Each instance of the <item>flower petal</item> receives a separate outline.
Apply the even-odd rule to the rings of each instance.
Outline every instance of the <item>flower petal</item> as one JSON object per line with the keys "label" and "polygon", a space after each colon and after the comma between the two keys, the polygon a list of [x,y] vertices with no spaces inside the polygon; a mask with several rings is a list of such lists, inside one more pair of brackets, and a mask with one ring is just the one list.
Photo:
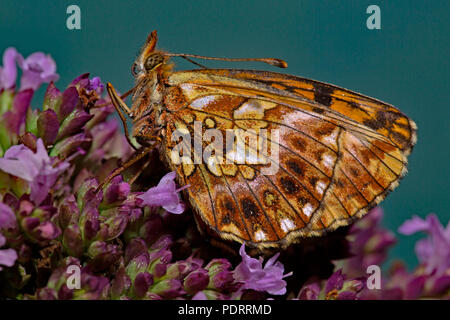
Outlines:
{"label": "flower petal", "polygon": [[59,79],[59,75],[55,73],[56,71],[56,65],[54,61],[50,55],[46,55],[41,52],[36,52],[24,59],[21,56],[17,59],[20,67],[23,71],[21,79],[21,90],[30,88],[36,91],[42,83],[46,82],[55,81]]}
{"label": "flower petal", "polygon": [[5,250],[0,250],[0,265],[6,266],[9,267],[13,266],[18,257],[16,251],[13,249],[3,249]]}
{"label": "flower petal", "polygon": [[398,231],[402,234],[406,235],[410,235],[420,231],[425,231],[429,229],[429,223],[425,220],[424,220],[417,216],[412,216],[414,217],[409,220],[405,221],[399,228]]}
{"label": "flower petal", "polygon": [[3,55],[3,67],[0,68],[0,89],[8,89],[14,86],[16,81],[17,75],[17,70],[15,62],[19,54],[15,48],[11,47],[6,49]]}
{"label": "flower petal", "polygon": [[[5,229],[14,227],[14,226],[16,222],[16,217],[12,209],[4,203],[0,202],[0,229]],[[1,247],[4,244],[0,244]]]}

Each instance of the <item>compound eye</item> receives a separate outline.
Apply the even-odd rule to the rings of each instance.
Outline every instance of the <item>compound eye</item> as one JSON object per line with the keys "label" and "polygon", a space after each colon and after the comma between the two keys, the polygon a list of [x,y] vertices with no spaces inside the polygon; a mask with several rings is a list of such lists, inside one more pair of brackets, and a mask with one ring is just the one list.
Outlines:
{"label": "compound eye", "polygon": [[146,60],[144,66],[147,71],[150,71],[154,69],[155,67],[164,62],[164,57],[160,54],[151,54]]}
{"label": "compound eye", "polygon": [[133,63],[132,67],[131,68],[131,72],[133,76],[137,76],[141,71],[141,70],[136,63]]}

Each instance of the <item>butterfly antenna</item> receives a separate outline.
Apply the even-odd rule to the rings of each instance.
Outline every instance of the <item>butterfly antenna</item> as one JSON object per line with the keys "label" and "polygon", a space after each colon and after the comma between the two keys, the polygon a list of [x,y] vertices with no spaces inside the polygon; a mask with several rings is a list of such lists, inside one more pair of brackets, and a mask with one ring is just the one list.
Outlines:
{"label": "butterfly antenna", "polygon": [[200,64],[193,60],[185,56],[181,56],[181,58],[182,58],[204,69],[208,69],[207,67],[201,64]]}
{"label": "butterfly antenna", "polygon": [[208,60],[230,61],[236,61],[234,62],[245,61],[254,61],[266,63],[270,65],[275,66],[281,68],[287,68],[287,62],[281,59],[271,58],[229,58],[209,57],[190,54],[178,54],[168,53],[165,55],[170,56],[177,57],[181,57],[194,63],[192,60],[188,59],[188,57],[203,59]]}

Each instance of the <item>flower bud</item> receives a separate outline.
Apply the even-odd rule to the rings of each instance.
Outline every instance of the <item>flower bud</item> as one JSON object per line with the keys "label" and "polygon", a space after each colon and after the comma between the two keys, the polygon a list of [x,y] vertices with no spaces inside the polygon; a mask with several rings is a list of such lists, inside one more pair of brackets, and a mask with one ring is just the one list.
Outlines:
{"label": "flower bud", "polygon": [[172,238],[170,235],[165,235],[158,238],[158,240],[151,245],[150,249],[154,250],[157,249],[165,249],[169,248],[172,243],[173,243]]}
{"label": "flower bud", "polygon": [[184,288],[186,292],[190,294],[194,294],[199,291],[206,289],[210,281],[208,273],[209,272],[204,269],[200,268],[192,272],[185,278],[184,283]]}
{"label": "flower bud", "polygon": [[108,244],[105,242],[99,241],[95,241],[88,247],[87,255],[93,259],[89,263],[89,265],[93,271],[100,271],[106,269],[115,263],[119,260],[122,253],[118,246],[113,244]]}
{"label": "flower bud", "polygon": [[151,288],[151,292],[160,296],[166,299],[171,299],[179,296],[185,293],[182,287],[182,283],[180,280],[174,279],[166,279],[161,281],[160,281],[152,286]]}
{"label": "flower bud", "polygon": [[123,265],[123,264],[119,267],[118,271],[115,274],[115,276],[111,283],[111,295],[113,299],[116,299],[124,296],[125,294],[131,286],[131,281],[127,274]]}
{"label": "flower bud", "polygon": [[167,268],[165,278],[179,279],[183,279],[191,270],[191,266],[189,262],[185,261],[177,261],[175,262],[170,264]]}
{"label": "flower bud", "polygon": [[131,260],[126,267],[126,272],[129,277],[133,282],[135,278],[138,273],[142,272],[146,272],[149,264],[149,255],[148,251],[138,255],[131,259]]}
{"label": "flower bud", "polygon": [[[20,217],[27,217],[33,214],[35,212],[33,212],[35,208],[33,203],[27,199],[23,198],[22,197],[20,203],[19,201],[19,206],[18,213]],[[38,216],[36,217],[39,217],[39,214],[37,214]]]}
{"label": "flower bud", "polygon": [[56,225],[49,221],[45,221],[41,223],[40,219],[35,217],[27,217],[21,220],[21,226],[27,233],[30,238],[36,242],[44,242],[47,240],[51,240],[57,237],[61,234],[61,231]]}
{"label": "flower bud", "polygon": [[167,264],[165,263],[157,262],[152,266],[151,271],[152,271],[155,278],[159,278],[163,277],[166,273],[167,269]]}
{"label": "flower bud", "polygon": [[170,250],[162,249],[160,250],[154,251],[150,251],[150,261],[153,267],[159,263],[167,264],[171,261],[172,257],[172,253]]}
{"label": "flower bud", "polygon": [[301,300],[317,300],[319,296],[320,292],[320,287],[318,283],[313,283],[303,286],[298,295],[298,299]]}
{"label": "flower bud", "polygon": [[52,145],[55,140],[58,134],[59,126],[57,115],[53,110],[49,109],[40,113],[37,120],[37,131],[38,137],[41,137],[43,141],[45,146]]}
{"label": "flower bud", "polygon": [[91,129],[95,126],[105,121],[107,117],[115,111],[113,106],[111,105],[113,104],[106,105],[102,107],[98,107],[98,105],[104,104],[111,101],[107,101],[103,99],[99,99],[96,103],[96,108],[90,110],[90,114],[92,114],[93,118],[87,123],[85,128],[90,129]]}
{"label": "flower bud", "polygon": [[125,262],[127,265],[129,261],[140,254],[147,253],[147,247],[145,243],[142,239],[138,238],[135,238],[130,240],[126,248],[125,253]]}
{"label": "flower bud", "polygon": [[25,123],[29,106],[33,95],[33,90],[29,89],[17,92],[14,97],[12,103],[12,108],[8,111],[4,113],[2,117],[2,121],[5,125],[10,134],[19,135],[23,124]]}
{"label": "flower bud", "polygon": [[53,81],[51,81],[47,87],[45,95],[44,94],[43,110],[47,110],[50,109],[55,110],[55,111],[59,109],[62,101],[62,95],[59,89],[56,88]]}
{"label": "flower bud", "polygon": [[122,182],[122,178],[119,174],[119,176],[114,177],[110,183],[104,189],[104,203],[107,204],[111,204],[117,202],[124,201],[127,197],[130,192],[130,186],[127,182]]}
{"label": "flower bud", "polygon": [[37,148],[37,137],[33,134],[30,132],[25,132],[24,134],[20,136],[19,140],[19,144],[23,144],[34,152],[36,152]]}
{"label": "flower bud", "polygon": [[46,240],[50,240],[54,239],[60,235],[61,234],[61,230],[53,223],[49,221],[46,221],[42,223],[35,229],[40,239]]}
{"label": "flower bud", "polygon": [[65,118],[70,114],[71,114],[76,107],[79,103],[79,98],[78,91],[73,87],[68,87],[62,94],[61,102],[59,106],[54,108],[53,109],[57,112],[60,123],[62,123]]}
{"label": "flower bud", "polygon": [[83,181],[77,192],[77,203],[79,208],[84,208],[89,202],[92,207],[98,207],[102,199],[102,195],[100,192],[96,192],[99,184],[96,178],[88,178]]}
{"label": "flower bud", "polygon": [[84,241],[89,240],[90,240],[97,236],[97,233],[100,227],[99,216],[98,209],[92,206],[89,206],[84,209],[80,217],[80,220],[79,225],[82,231]]}
{"label": "flower bud", "polygon": [[77,222],[80,214],[74,195],[70,195],[62,201],[59,207],[58,213],[58,222],[62,229],[63,228],[67,227],[71,222]]}
{"label": "flower bud", "polygon": [[213,259],[206,265],[205,269],[208,270],[209,276],[212,277],[221,272],[229,270],[231,267],[231,263],[226,259]]}
{"label": "flower bud", "polygon": [[63,241],[62,243],[64,247],[67,251],[70,256],[79,257],[83,256],[83,242],[80,229],[78,225],[76,224],[71,224],[64,229],[63,237]]}
{"label": "flower bud", "polygon": [[229,270],[224,270],[212,276],[210,276],[210,281],[208,285],[208,288],[217,290],[221,291],[225,291],[230,290],[233,288],[234,284],[234,280],[232,272]]}
{"label": "flower bud", "polygon": [[140,228],[139,235],[148,243],[152,243],[161,236],[162,230],[163,230],[161,217],[159,215],[153,214],[144,222]]}
{"label": "flower bud", "polygon": [[90,148],[92,141],[91,135],[84,133],[80,133],[73,136],[68,137],[62,140],[57,142],[52,149],[49,156],[58,156],[62,158],[67,158],[75,152],[80,148],[84,150],[88,150]]}
{"label": "flower bud", "polygon": [[81,284],[82,290],[76,291],[74,293],[74,299],[93,300],[105,299],[107,298],[110,286],[108,278],[100,276],[95,276],[86,272],[82,270],[81,280]]}
{"label": "flower bud", "polygon": [[94,116],[81,109],[76,109],[65,118],[61,125],[57,138],[59,140],[68,136],[75,135],[73,134],[79,133],[82,127]]}
{"label": "flower bud", "polygon": [[146,272],[142,272],[138,274],[137,275],[134,282],[134,292],[136,296],[136,297],[141,298],[146,294],[149,288],[153,283],[153,277],[150,273]]}

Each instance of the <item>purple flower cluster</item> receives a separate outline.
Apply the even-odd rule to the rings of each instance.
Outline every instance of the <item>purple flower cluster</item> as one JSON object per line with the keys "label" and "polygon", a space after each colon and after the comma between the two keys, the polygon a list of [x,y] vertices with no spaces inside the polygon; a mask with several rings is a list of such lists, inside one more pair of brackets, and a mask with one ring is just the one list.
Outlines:
{"label": "purple flower cluster", "polygon": [[68,168],[70,164],[68,162],[62,161],[54,165],[48,154],[41,138],[36,140],[36,152],[34,152],[23,144],[11,146],[0,160],[0,170],[11,175],[22,179],[30,184],[31,191],[30,194],[30,199],[37,205],[41,204],[48,194],[50,189],[54,184],[59,174]]}
{"label": "purple flower cluster", "polygon": [[42,83],[47,83],[51,81],[57,81],[59,77],[56,73],[56,64],[50,56],[40,52],[33,53],[25,59],[16,49],[11,47],[6,50],[3,56],[3,67],[0,67],[0,89],[11,89],[15,87],[17,75],[16,62],[19,65],[22,71],[21,84],[21,90],[29,89],[36,90],[39,88]]}
{"label": "purple flower cluster", "polygon": [[[379,226],[383,212],[379,207],[355,224],[342,240],[343,246],[349,246],[352,256],[346,259],[324,261],[334,270],[317,270],[301,261],[293,248],[280,252],[265,252],[264,256],[255,257],[255,251],[242,245],[239,250],[229,243],[221,243],[225,249],[215,248],[198,231],[191,212],[182,214],[186,209],[179,192],[190,186],[177,186],[174,171],[160,176],[162,165],[152,154],[105,183],[107,176],[133,153],[115,118],[109,117],[115,110],[104,95],[104,86],[99,77],[89,78],[89,74],[80,75],[61,92],[53,83],[58,79],[55,62],[47,55],[35,52],[25,59],[12,47],[5,51],[0,69],[0,298],[31,299],[239,299],[253,298],[330,299],[449,298],[450,289],[450,230],[442,226],[433,214],[424,220],[415,217],[400,228],[401,233],[425,232],[429,236],[417,243],[416,251],[421,263],[412,273],[397,264],[389,275],[382,275],[381,289],[372,290],[367,287],[367,268],[372,265],[383,265],[389,248],[395,243],[395,235]],[[32,96],[42,83],[48,83],[41,109],[30,107]],[[79,270],[78,286],[72,287],[71,267]],[[22,70],[20,89],[16,89],[17,65]],[[306,248],[311,251],[311,243]]]}
{"label": "purple flower cluster", "polygon": [[[11,208],[4,204],[0,202],[0,230],[5,229],[13,228],[16,223],[16,217],[14,213]],[[17,252],[13,249],[0,249],[0,271],[2,270],[2,266],[12,267],[17,259]],[[6,244],[6,238],[0,232],[0,247]]]}
{"label": "purple flower cluster", "polygon": [[443,274],[450,269],[450,221],[447,225],[445,229],[440,223],[436,215],[431,214],[424,220],[416,216],[405,222],[399,229],[400,233],[407,235],[422,231],[427,233],[430,236],[421,240],[416,243],[416,253],[419,260],[426,268],[426,272],[431,273]]}
{"label": "purple flower cluster", "polygon": [[370,266],[376,266],[381,267],[385,261],[388,249],[395,243],[394,234],[379,226],[383,215],[382,208],[376,207],[367,216],[353,225],[349,233],[351,257],[347,259],[335,262],[338,268],[328,280],[312,279],[305,284],[297,296],[298,299],[310,300],[321,299],[379,299],[383,300],[402,299],[450,299],[450,269],[448,227],[444,229],[435,215],[430,215],[424,220],[417,217],[405,222],[398,230],[404,234],[411,234],[418,231],[424,231],[428,233],[429,237],[417,242],[416,249],[417,255],[421,264],[409,273],[401,262],[395,262],[387,274],[380,274],[380,288],[368,285],[372,273],[368,272]]}

